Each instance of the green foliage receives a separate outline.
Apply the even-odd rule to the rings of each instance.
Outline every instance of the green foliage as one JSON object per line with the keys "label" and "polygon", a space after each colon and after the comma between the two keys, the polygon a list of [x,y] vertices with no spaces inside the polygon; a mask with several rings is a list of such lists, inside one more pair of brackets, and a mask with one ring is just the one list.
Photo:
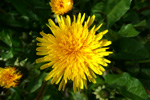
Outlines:
{"label": "green foliage", "polygon": [[142,100],[147,100],[148,98],[148,96],[144,88],[139,80],[130,76],[128,73],[124,73],[120,75],[109,74],[105,76],[106,83],[111,86],[114,87],[116,87],[120,92],[120,93],[126,97],[131,98],[129,99]]}
{"label": "green foliage", "polygon": [[87,100],[86,95],[85,97],[84,93],[79,93],[81,92],[73,93],[72,91],[71,95],[72,94],[74,100]]}
{"label": "green foliage", "polygon": [[[121,28],[118,33],[120,36],[125,37],[134,37],[138,35],[139,33],[140,32],[136,31],[132,24],[128,24],[126,25],[121,27]],[[141,24],[143,23],[139,23],[138,25],[137,23],[137,26]]]}
{"label": "green foliage", "polygon": [[35,61],[38,57],[36,55],[36,38],[39,36],[39,32],[44,31],[47,33],[52,33],[46,25],[48,23],[48,19],[51,18],[54,20],[54,17],[49,4],[50,0],[2,0],[0,4],[0,61],[1,67],[10,66],[15,66],[19,68],[23,73],[23,77],[18,87],[7,89],[0,88],[0,100],[96,100],[96,96],[92,93],[100,86],[105,86],[105,89],[108,90],[109,94],[113,94],[113,98],[107,98],[110,100],[150,100],[150,66],[149,68],[150,62],[150,10],[149,6],[150,2],[149,0],[74,0],[74,7],[72,11],[68,13],[71,17],[74,13],[76,16],[79,12],[86,13],[86,18],[94,14],[96,17],[94,23],[97,27],[100,23],[104,23],[103,24],[102,28],[97,31],[99,32],[108,28],[109,32],[103,37],[112,41],[112,46],[111,44],[110,49],[114,53],[107,58],[112,61],[111,62],[102,76],[97,76],[95,84],[88,82],[88,88],[80,91],[76,93],[73,92],[72,82],[70,80],[66,87],[65,91],[58,91],[58,85],[51,85],[50,82],[45,82],[44,79],[51,69],[40,70],[40,66],[44,63],[36,64]]}
{"label": "green foliage", "polygon": [[128,38],[121,38],[122,39],[118,39],[116,42],[115,40],[114,46],[115,52],[113,57],[117,59],[145,59],[149,57],[149,53],[145,47],[141,42],[134,39]]}
{"label": "green foliage", "polygon": [[130,6],[132,0],[108,0],[106,7],[107,8],[109,9],[106,9],[108,24],[107,22],[108,26],[109,27],[115,23],[117,21],[129,10]]}

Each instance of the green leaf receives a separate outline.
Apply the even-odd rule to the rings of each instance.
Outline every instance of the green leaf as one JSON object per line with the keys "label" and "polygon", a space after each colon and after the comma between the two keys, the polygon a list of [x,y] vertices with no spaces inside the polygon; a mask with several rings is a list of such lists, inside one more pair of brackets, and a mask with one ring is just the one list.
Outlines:
{"label": "green leaf", "polygon": [[13,13],[6,13],[8,14],[4,14],[0,16],[0,20],[2,23],[3,24],[8,27],[8,26],[16,28],[16,27],[19,28],[29,28],[30,25],[28,24],[33,22],[29,22],[29,20],[27,16],[20,16],[22,17],[17,16]]}
{"label": "green leaf", "polygon": [[134,24],[138,23],[140,19],[139,17],[140,17],[137,13],[137,12],[133,10],[130,10],[123,16],[121,21]]}
{"label": "green leaf", "polygon": [[145,58],[149,57],[149,53],[148,51],[143,44],[140,44],[142,43],[134,39],[128,38],[123,38],[119,39],[120,40],[114,42],[113,45],[113,46],[115,50],[114,54],[113,52],[113,57],[116,59],[147,59]]}
{"label": "green leaf", "polygon": [[106,81],[107,84],[115,87],[116,88],[118,87],[119,88],[122,95],[124,95],[124,96],[129,98],[133,100],[147,100],[148,98],[148,96],[143,86],[139,80],[130,76],[128,73],[124,73],[120,75],[109,74],[104,77]]}
{"label": "green leaf", "polygon": [[[111,10],[107,15],[107,16],[108,25],[106,26],[110,27],[117,21],[129,10],[130,6],[132,0],[120,0]],[[111,2],[116,1],[114,0],[108,0]]]}
{"label": "green leaf", "polygon": [[105,7],[104,12],[106,15],[110,12],[111,12],[112,9],[117,5],[120,0],[109,0],[105,1]]}
{"label": "green leaf", "polygon": [[1,55],[3,59],[6,59],[13,58],[14,55],[12,50],[2,53],[2,55]]}
{"label": "green leaf", "polygon": [[71,92],[72,95],[74,100],[87,100],[86,95],[85,97],[84,93],[78,91],[77,93]]}
{"label": "green leaf", "polygon": [[38,21],[42,22],[43,23],[47,22],[47,18],[48,20],[50,13],[51,15],[51,10],[49,5],[48,2],[43,1],[45,0],[37,0],[39,1],[35,0],[12,0],[13,7],[14,6],[17,10],[17,11],[23,15],[28,18],[30,18],[35,21],[35,20]]}
{"label": "green leaf", "polygon": [[4,42],[9,46],[11,47],[12,46],[12,42],[11,37],[9,33],[7,33],[3,30],[4,31],[0,32],[0,39]]}
{"label": "green leaf", "polygon": [[142,21],[135,25],[133,26],[136,27],[142,27],[140,26],[145,27],[146,25],[146,20],[142,20]]}
{"label": "green leaf", "polygon": [[[41,87],[42,83],[42,79],[35,79],[31,82],[35,83],[34,84],[30,91],[32,94],[34,92]],[[35,82],[33,82],[33,81],[34,81]]]}
{"label": "green leaf", "polygon": [[35,69],[31,71],[30,70],[29,76],[30,76],[28,80],[30,80],[28,86],[27,91],[31,91],[29,92],[32,93],[36,91],[41,87],[42,83],[44,80],[44,78],[43,78],[45,75],[45,73],[41,74],[41,77],[40,75],[40,71],[36,69]]}
{"label": "green leaf", "polygon": [[38,18],[38,17],[34,12],[33,14],[32,10],[34,6],[35,5],[31,6],[27,1],[23,0],[12,0],[12,3],[14,6],[18,11],[19,12],[24,15],[29,16],[32,18],[37,20]]}
{"label": "green leaf", "polygon": [[[10,98],[13,100],[21,100],[20,94],[19,93],[19,89],[17,88],[10,88],[10,91],[14,94],[14,98],[13,96]],[[13,97],[13,99],[12,98]]]}
{"label": "green leaf", "polygon": [[[38,76],[34,79],[32,81],[34,84],[33,83],[30,91],[32,93],[36,91],[38,90],[36,89],[39,89],[42,85],[42,83],[47,75],[47,73],[43,72],[45,73],[43,73],[39,76]],[[38,75],[38,72],[37,73]]]}
{"label": "green leaf", "polygon": [[[66,91],[66,90],[63,93],[62,91],[58,91],[58,87],[56,85],[50,85],[50,82],[48,82],[45,88],[46,90],[43,91],[44,92],[45,91],[45,96],[47,96],[48,99],[48,96],[50,96],[48,100],[71,100],[67,98],[68,94],[69,91],[68,90]],[[41,100],[45,100],[44,98],[46,97],[43,97],[43,99],[40,98]],[[67,98],[67,99],[62,99],[62,98]],[[65,95],[64,93],[66,93]],[[68,91],[68,92],[67,92]]]}
{"label": "green leaf", "polygon": [[109,30],[107,34],[105,34],[105,36],[108,40],[113,41],[118,40],[120,37],[116,32],[110,29]]}
{"label": "green leaf", "polygon": [[138,35],[139,33],[140,32],[136,31],[132,24],[128,24],[126,25],[121,27],[121,28],[118,33],[120,36],[125,37],[133,37]]}
{"label": "green leaf", "polygon": [[50,95],[45,95],[43,98],[43,100],[50,100]]}
{"label": "green leaf", "polygon": [[150,10],[148,9],[143,11],[142,10],[141,14],[149,18],[150,14]]}
{"label": "green leaf", "polygon": [[92,7],[91,12],[96,13],[103,12],[104,4],[103,2],[100,2],[98,3]]}
{"label": "green leaf", "polygon": [[[132,61],[129,61],[125,62],[126,69],[130,74],[135,76],[139,74],[140,70],[140,67],[138,62],[136,60],[135,62],[131,60]],[[131,68],[131,66],[132,66],[132,67]]]}

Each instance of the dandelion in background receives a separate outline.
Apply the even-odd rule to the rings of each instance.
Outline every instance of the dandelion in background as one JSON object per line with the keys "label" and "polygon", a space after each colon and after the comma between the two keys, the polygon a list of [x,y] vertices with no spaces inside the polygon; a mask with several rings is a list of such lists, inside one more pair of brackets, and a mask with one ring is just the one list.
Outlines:
{"label": "dandelion in background", "polygon": [[68,12],[72,9],[73,5],[73,0],[51,0],[50,4],[52,11],[53,12],[58,15],[62,15]]}
{"label": "dandelion in background", "polygon": [[3,68],[0,68],[0,86],[6,88],[15,87],[19,84],[19,80],[22,76],[22,74],[14,67],[7,67]]}
{"label": "dandelion in background", "polygon": [[42,38],[37,37],[37,40],[42,43],[37,43],[38,46],[36,50],[37,50],[37,55],[44,55],[44,57],[36,59],[36,63],[44,62],[48,62],[42,66],[41,65],[41,69],[44,69],[52,66],[52,70],[47,76],[45,79],[46,81],[50,79],[52,84],[58,84],[60,81],[59,90],[64,90],[68,80],[72,80],[73,82],[73,88],[74,92],[84,88],[84,87],[87,88],[87,79],[91,82],[96,83],[96,74],[101,75],[102,75],[105,70],[102,66],[106,66],[111,62],[103,57],[107,56],[113,52],[105,51],[110,47],[104,47],[111,44],[111,41],[105,40],[107,39],[102,39],[103,35],[107,33],[108,31],[109,30],[105,30],[95,35],[96,31],[100,28],[102,24],[95,28],[95,26],[93,26],[90,31],[89,28],[93,22],[95,18],[94,14],[92,17],[88,17],[88,20],[84,22],[85,17],[85,13],[81,17],[81,13],[79,13],[77,19],[74,15],[74,20],[71,24],[71,21],[70,16],[67,15],[66,18],[61,16],[57,16],[58,23],[58,27],[51,19],[48,20],[50,25],[47,26],[51,29],[51,30],[53,34],[46,34],[43,32],[39,32],[42,36]]}

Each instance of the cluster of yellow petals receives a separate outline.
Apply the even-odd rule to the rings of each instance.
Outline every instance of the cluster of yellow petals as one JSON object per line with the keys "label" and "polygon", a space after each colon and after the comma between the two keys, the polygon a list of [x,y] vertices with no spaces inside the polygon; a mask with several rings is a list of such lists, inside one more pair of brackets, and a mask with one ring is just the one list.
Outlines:
{"label": "cluster of yellow petals", "polygon": [[68,12],[72,9],[73,5],[73,0],[51,0],[50,4],[52,11],[53,12],[58,15],[62,15]]}
{"label": "cluster of yellow petals", "polygon": [[0,86],[5,88],[16,87],[18,85],[19,81],[19,80],[22,76],[23,75],[19,72],[18,71],[15,67],[6,67],[4,68],[0,68]]}
{"label": "cluster of yellow petals", "polygon": [[92,17],[88,17],[87,21],[84,22],[85,18],[85,14],[84,13],[82,17],[80,12],[79,13],[77,18],[77,20],[75,16],[73,16],[73,21],[71,24],[71,19],[69,15],[65,16],[67,17],[57,16],[58,23],[58,27],[51,19],[48,19],[49,23],[48,27],[49,27],[53,34],[46,34],[43,32],[41,32],[42,38],[38,37],[37,36],[37,40],[42,43],[37,43],[38,46],[36,50],[37,50],[37,55],[43,55],[45,56],[36,60],[37,63],[44,62],[48,62],[42,66],[41,65],[41,69],[44,69],[52,66],[52,70],[47,76],[45,79],[46,80],[52,79],[51,82],[56,84],[60,83],[59,88],[59,90],[64,90],[68,80],[72,80],[73,82],[73,88],[74,92],[84,88],[84,87],[87,88],[87,79],[91,82],[96,83],[96,74],[101,75],[106,70],[101,66],[106,66],[111,62],[103,57],[107,56],[113,52],[107,51],[106,50],[110,48],[105,46],[111,45],[111,41],[105,40],[107,39],[102,39],[103,35],[107,33],[108,31],[109,30],[105,30],[95,35],[96,31],[103,25],[101,24],[97,27],[96,28],[94,24],[90,31],[89,28],[94,21],[95,17],[94,14]]}

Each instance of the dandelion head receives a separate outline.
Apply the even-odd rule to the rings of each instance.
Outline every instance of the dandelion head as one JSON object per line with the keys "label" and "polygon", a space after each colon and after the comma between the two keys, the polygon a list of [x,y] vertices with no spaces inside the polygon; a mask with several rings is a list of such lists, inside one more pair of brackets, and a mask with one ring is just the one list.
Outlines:
{"label": "dandelion head", "polygon": [[72,9],[73,5],[73,0],[51,0],[50,4],[52,11],[53,12],[58,15],[62,15],[66,13]]}
{"label": "dandelion head", "polygon": [[40,42],[36,44],[40,47],[37,47],[37,55],[43,55],[44,57],[39,58],[35,61],[38,63],[43,62],[48,62],[40,67],[42,68],[40,69],[44,69],[52,66],[52,70],[47,76],[45,79],[46,80],[52,79],[51,82],[56,84],[60,83],[59,86],[59,90],[64,90],[68,80],[72,80],[73,82],[73,88],[74,92],[84,88],[84,87],[87,88],[87,79],[91,82],[96,83],[96,74],[101,75],[102,75],[105,70],[102,66],[106,66],[111,62],[103,57],[107,56],[113,52],[107,51],[106,50],[110,47],[105,47],[111,44],[111,41],[105,40],[107,39],[102,39],[103,35],[107,33],[108,31],[109,30],[105,30],[95,35],[96,31],[100,28],[102,24],[97,27],[93,26],[90,30],[89,28],[94,21],[95,17],[94,14],[92,17],[88,17],[87,21],[84,22],[85,18],[85,14],[84,13],[81,17],[81,13],[79,13],[77,18],[74,16],[72,24],[71,22],[71,18],[67,15],[66,17],[58,16],[57,15],[58,25],[54,25],[56,24],[50,19],[48,20],[49,22],[48,26],[52,32],[54,34],[47,34],[43,32],[40,32],[43,38],[37,37],[37,40]]}
{"label": "dandelion head", "polygon": [[5,88],[16,87],[18,85],[19,81],[19,80],[22,76],[22,74],[15,68],[17,67],[7,67],[3,68],[0,68],[0,86]]}

